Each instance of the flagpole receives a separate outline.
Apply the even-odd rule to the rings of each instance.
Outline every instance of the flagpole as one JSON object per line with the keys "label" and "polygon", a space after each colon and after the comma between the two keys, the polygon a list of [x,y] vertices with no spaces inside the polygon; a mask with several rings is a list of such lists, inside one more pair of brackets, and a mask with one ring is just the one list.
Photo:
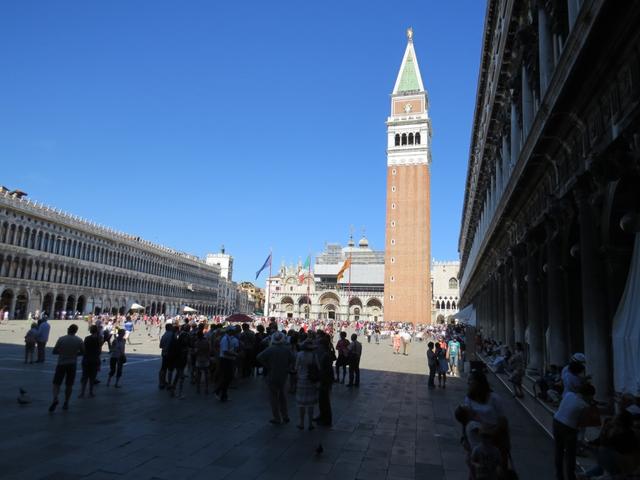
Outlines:
{"label": "flagpole", "polygon": [[310,291],[311,271],[311,255],[310,253],[308,257],[309,259],[309,265],[307,283],[307,295],[309,306],[309,321],[311,321],[311,314],[312,304],[310,296]]}
{"label": "flagpole", "polygon": [[351,290],[351,279],[352,259],[352,254],[350,251],[349,258],[349,268],[348,289],[348,321],[350,321],[350,310]]}
{"label": "flagpole", "polygon": [[267,283],[267,309],[265,317],[266,317],[267,321],[269,317],[269,311],[271,306],[270,303],[270,285],[272,273],[272,263],[273,259],[272,256],[272,249],[270,249],[269,273],[269,275]]}

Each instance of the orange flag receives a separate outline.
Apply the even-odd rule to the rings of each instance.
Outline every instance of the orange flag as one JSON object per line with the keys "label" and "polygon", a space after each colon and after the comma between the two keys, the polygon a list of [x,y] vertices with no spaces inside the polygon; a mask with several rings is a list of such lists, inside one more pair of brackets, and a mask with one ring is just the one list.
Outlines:
{"label": "orange flag", "polygon": [[338,281],[344,276],[344,272],[351,266],[351,259],[350,257],[346,259],[343,265],[339,271],[337,275],[337,281]]}

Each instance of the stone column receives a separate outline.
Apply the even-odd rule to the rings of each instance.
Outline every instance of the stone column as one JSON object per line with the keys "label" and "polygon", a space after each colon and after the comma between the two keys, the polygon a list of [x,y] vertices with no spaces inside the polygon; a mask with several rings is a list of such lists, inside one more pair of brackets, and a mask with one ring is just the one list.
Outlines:
{"label": "stone column", "polygon": [[503,176],[503,185],[505,188],[507,184],[510,177],[511,165],[511,154],[510,150],[509,141],[505,132],[502,137],[501,155]]}
{"label": "stone column", "polygon": [[552,34],[547,13],[542,4],[539,4],[538,11],[538,37],[539,57],[540,79],[540,95],[543,98],[552,76],[554,67],[553,62],[553,51]]}
{"label": "stone column", "polygon": [[522,65],[521,86],[522,110],[522,129],[523,141],[525,140],[529,132],[533,116],[533,98],[531,88],[529,82],[529,74],[525,65]]}
{"label": "stone column", "polygon": [[11,319],[15,319],[15,310],[17,299],[18,291],[16,288],[13,293],[13,296],[10,303],[9,308],[9,318]]}
{"label": "stone column", "polygon": [[510,127],[510,149],[511,157],[510,161],[511,167],[512,169],[517,163],[520,151],[520,128],[518,120],[518,112],[517,107],[514,101],[512,99],[511,104]]}
{"label": "stone column", "polygon": [[595,212],[587,197],[588,190],[578,188],[575,195],[578,206],[579,216],[580,254],[584,343],[587,362],[587,372],[592,375],[592,382],[595,388],[598,398],[604,398],[609,394],[612,381],[611,376],[612,371],[610,350],[611,340],[611,334],[610,323],[607,317],[605,289],[603,268],[600,256],[597,223]]}
{"label": "stone column", "polygon": [[515,342],[519,342],[524,343],[524,329],[522,297],[520,293],[520,286],[522,282],[522,271],[519,257],[514,253],[512,260],[512,264],[513,280],[512,284],[513,300],[513,312],[514,334]]}
{"label": "stone column", "polygon": [[537,246],[532,242],[527,243],[527,295],[528,293],[527,311],[529,334],[529,363],[528,367],[531,372],[536,373],[541,372],[543,361],[543,340],[542,323],[540,305],[538,261],[538,253]]}
{"label": "stone column", "polygon": [[505,343],[513,347],[515,343],[514,331],[513,304],[513,283],[510,276],[511,266],[511,261],[509,260],[505,264],[505,268],[503,280],[504,302],[504,317],[505,339]]}
{"label": "stone column", "polygon": [[503,280],[503,276],[499,269],[496,273],[496,296],[497,300],[496,304],[497,334],[498,341],[502,342],[504,344],[506,342],[505,333],[504,310],[504,299]]}
{"label": "stone column", "polygon": [[549,330],[549,357],[550,363],[558,366],[563,365],[568,357],[566,332],[564,316],[565,306],[564,286],[563,283],[564,279],[560,259],[560,239],[554,222],[549,221],[546,226],[547,232],[547,240],[546,244],[547,256],[547,299],[548,303],[547,307]]}
{"label": "stone column", "polygon": [[496,328],[495,305],[495,283],[493,277],[490,277],[489,280],[488,299],[489,297],[489,309],[488,316],[490,324],[489,335],[490,339],[496,339],[497,330]]}

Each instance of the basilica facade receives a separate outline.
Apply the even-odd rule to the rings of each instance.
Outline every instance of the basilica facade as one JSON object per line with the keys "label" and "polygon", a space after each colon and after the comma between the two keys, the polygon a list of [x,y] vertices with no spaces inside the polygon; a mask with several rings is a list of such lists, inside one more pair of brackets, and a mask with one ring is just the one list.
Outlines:
{"label": "basilica facade", "polygon": [[[363,237],[356,246],[353,240],[349,241],[346,247],[335,244],[328,244],[323,252],[318,255],[312,268],[305,270],[301,264],[288,266],[282,265],[277,273],[269,278],[266,286],[265,311],[267,315],[282,318],[292,318],[346,321],[383,321],[384,281],[384,252],[372,250],[369,246],[367,239]],[[342,277],[338,279],[338,274],[348,258],[352,266],[344,272]]]}
{"label": "basilica facade", "polygon": [[[297,265],[282,265],[278,271],[268,279],[265,288],[265,312],[272,317],[334,321],[365,321],[380,322],[385,321],[384,304],[385,252],[371,249],[368,241],[364,236],[357,244],[351,239],[344,248],[339,244],[327,244],[324,251],[318,255],[311,269],[305,269],[300,261]],[[458,274],[459,263],[455,261],[434,261],[431,265],[431,284],[429,290],[434,292],[430,300],[431,316],[420,318],[416,323],[451,322],[457,310],[459,297]],[[338,275],[348,259],[352,265],[343,272],[343,277]],[[411,318],[403,317],[392,321],[412,322]]]}

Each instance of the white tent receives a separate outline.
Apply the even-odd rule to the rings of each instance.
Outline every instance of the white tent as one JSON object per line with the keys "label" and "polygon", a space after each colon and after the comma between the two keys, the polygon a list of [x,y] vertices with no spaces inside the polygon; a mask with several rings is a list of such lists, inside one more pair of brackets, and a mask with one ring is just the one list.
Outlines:
{"label": "white tent", "polygon": [[640,234],[636,234],[633,254],[625,288],[616,313],[613,319],[612,333],[614,372],[614,388],[616,392],[627,392],[636,395],[640,395]]}
{"label": "white tent", "polygon": [[188,306],[184,306],[183,309],[183,313],[196,313],[197,311],[197,310],[192,308]]}
{"label": "white tent", "polygon": [[137,303],[133,303],[130,307],[129,310],[145,310],[145,307]]}
{"label": "white tent", "polygon": [[474,326],[476,325],[476,314],[472,303],[466,306],[466,307],[452,315],[452,317],[457,319],[466,324]]}

